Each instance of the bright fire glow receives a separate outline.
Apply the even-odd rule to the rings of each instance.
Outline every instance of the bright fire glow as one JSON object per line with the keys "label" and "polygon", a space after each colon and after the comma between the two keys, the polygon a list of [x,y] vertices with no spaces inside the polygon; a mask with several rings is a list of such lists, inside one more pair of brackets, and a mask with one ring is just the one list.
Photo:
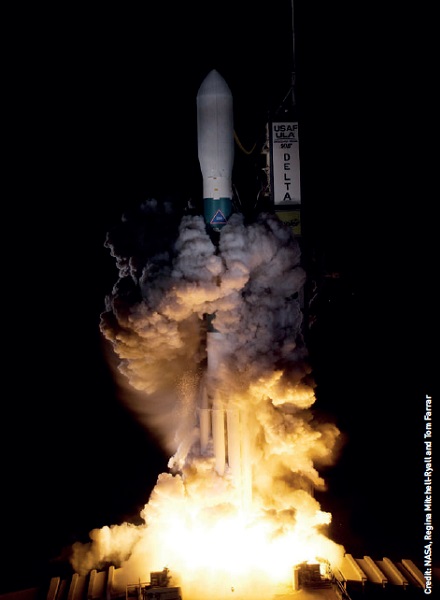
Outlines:
{"label": "bright fire glow", "polygon": [[[302,562],[316,562],[324,559],[333,565],[338,564],[343,555],[343,549],[329,540],[320,529],[330,521],[330,515],[319,510],[317,502],[305,490],[298,490],[294,493],[297,510],[283,511],[267,510],[257,502],[247,511],[230,503],[212,504],[215,490],[209,490],[205,478],[202,497],[196,498],[192,493],[193,484],[201,491],[198,481],[190,479],[186,488],[181,477],[164,474],[159,477],[158,483],[143,513],[146,523],[144,544],[155,543],[161,548],[155,563],[150,565],[151,570],[161,570],[164,565],[172,566],[172,571],[179,574],[178,580],[183,589],[191,589],[191,599],[203,598],[209,588],[209,598],[215,598],[220,585],[221,593],[218,597],[224,597],[225,587],[241,588],[241,594],[255,594],[255,581],[271,590],[280,585],[292,586],[293,566]],[[210,481],[215,489],[215,475]],[[141,554],[144,547],[142,542],[138,549]]]}

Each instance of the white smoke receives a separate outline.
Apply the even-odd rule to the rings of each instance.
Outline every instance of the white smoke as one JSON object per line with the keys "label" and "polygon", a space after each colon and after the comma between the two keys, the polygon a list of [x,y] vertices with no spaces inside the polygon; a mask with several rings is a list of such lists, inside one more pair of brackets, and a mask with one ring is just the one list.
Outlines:
{"label": "white smoke", "polygon": [[[107,310],[102,314],[101,329],[118,359],[119,380],[126,381],[126,398],[130,409],[159,439],[170,456],[170,472],[161,474],[142,515],[145,525],[135,527],[128,524],[92,531],[90,544],[74,544],[72,564],[76,571],[83,573],[107,562],[124,565],[128,572],[149,565],[156,569],[171,563],[176,570],[189,568],[177,546],[188,544],[188,530],[194,536],[202,523],[208,528],[238,514],[237,492],[233,479],[228,472],[222,478],[215,472],[213,457],[200,455],[198,413],[201,387],[206,384],[206,315],[214,315],[214,327],[222,336],[222,364],[209,383],[233,405],[246,411],[251,451],[248,458],[252,471],[252,507],[246,525],[251,528],[257,523],[270,523],[270,537],[279,538],[279,531],[294,531],[299,540],[306,541],[322,555],[341,556],[343,550],[325,537],[323,530],[332,517],[321,511],[311,489],[326,487],[316,467],[329,464],[335,459],[340,438],[338,429],[332,424],[315,421],[312,406],[315,402],[314,387],[302,334],[302,315],[300,298],[306,275],[300,264],[300,248],[290,229],[273,214],[264,213],[248,224],[242,214],[233,214],[220,234],[218,248],[211,240],[201,216],[185,214],[175,228],[175,239],[165,235],[168,246],[154,243],[155,233],[151,233],[148,252],[138,250],[138,256],[121,255],[109,236],[107,243],[119,266],[120,279],[107,299]],[[168,212],[152,200],[143,206],[143,214],[149,217]],[[177,532],[185,529],[187,539],[179,541]],[[170,530],[174,532],[172,541],[165,539]]]}

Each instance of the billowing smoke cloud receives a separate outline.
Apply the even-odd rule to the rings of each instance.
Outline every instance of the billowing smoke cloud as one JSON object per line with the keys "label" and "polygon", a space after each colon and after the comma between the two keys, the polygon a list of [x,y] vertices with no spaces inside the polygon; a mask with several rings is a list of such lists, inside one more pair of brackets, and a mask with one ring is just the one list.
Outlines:
{"label": "billowing smoke cloud", "polygon": [[[222,563],[214,550],[221,548],[221,534],[232,524],[242,567],[248,557],[247,573],[268,560],[267,555],[252,558],[249,547],[241,547],[241,540],[254,541],[262,549],[267,544],[288,557],[289,565],[318,556],[337,562],[344,550],[326,538],[324,531],[332,516],[322,512],[311,491],[326,486],[317,469],[334,461],[341,436],[334,424],[318,422],[313,416],[314,387],[302,334],[302,316],[300,298],[306,276],[300,264],[300,248],[290,229],[273,214],[264,213],[248,224],[242,214],[233,214],[219,236],[218,247],[213,242],[200,215],[175,216],[171,206],[151,199],[143,204],[133,220],[125,216],[121,228],[109,234],[106,243],[117,262],[120,277],[106,301],[106,311],[102,314],[101,331],[114,350],[120,382],[126,382],[126,401],[135,415],[156,435],[169,455],[170,472],[161,474],[142,515],[144,526],[120,525],[93,531],[89,545],[74,544],[72,564],[79,573],[109,562],[121,565],[138,580],[140,569],[161,569],[166,563],[182,574],[199,567],[212,573],[214,563],[221,573]],[[203,389],[227,399],[227,405],[243,413],[249,452],[246,458],[252,477],[252,504],[247,506],[244,520],[237,482],[228,470],[222,477],[215,472],[213,455],[200,452],[199,406]],[[221,337],[221,362],[218,369],[207,376],[207,314]],[[232,565],[224,566],[230,576]],[[188,547],[192,549],[188,565]]]}

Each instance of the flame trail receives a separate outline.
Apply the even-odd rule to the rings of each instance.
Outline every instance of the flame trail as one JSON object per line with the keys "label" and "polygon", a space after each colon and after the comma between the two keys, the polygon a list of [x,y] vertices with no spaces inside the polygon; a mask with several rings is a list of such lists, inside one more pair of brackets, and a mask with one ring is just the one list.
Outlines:
{"label": "flame trail", "polygon": [[[239,214],[233,214],[221,232],[218,249],[212,244],[202,217],[194,214],[176,218],[170,204],[147,200],[136,216],[136,225],[125,216],[121,230],[108,235],[106,243],[117,262],[120,277],[106,301],[106,310],[102,315],[101,330],[118,358],[118,374],[127,384],[129,409],[156,435],[169,455],[169,472],[161,474],[141,515],[145,524],[137,526],[128,523],[91,531],[91,543],[73,545],[72,566],[80,574],[110,562],[122,567],[135,581],[166,565],[177,574],[185,596],[194,600],[204,597],[223,598],[231,588],[251,597],[257,581],[260,589],[289,581],[293,564],[323,558],[336,565],[345,550],[327,538],[324,532],[332,517],[321,510],[312,490],[326,488],[317,468],[333,463],[340,441],[339,431],[333,424],[316,422],[311,408],[315,401],[314,386],[301,333],[302,319],[299,297],[306,276],[300,264],[300,249],[289,228],[274,215],[263,212],[250,224]],[[252,478],[252,501],[242,509],[240,484],[229,469],[220,477],[216,471],[212,452],[200,452],[199,412],[201,391],[207,384],[228,399],[228,406],[241,411],[246,430],[247,450],[245,460]],[[215,314],[215,329],[222,334],[222,364],[206,382],[206,314]]]}

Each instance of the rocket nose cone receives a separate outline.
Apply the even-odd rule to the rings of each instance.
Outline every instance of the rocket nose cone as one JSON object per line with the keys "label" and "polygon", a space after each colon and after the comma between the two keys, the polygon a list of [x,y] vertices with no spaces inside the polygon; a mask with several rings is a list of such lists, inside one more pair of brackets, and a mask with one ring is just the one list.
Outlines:
{"label": "rocket nose cone", "polygon": [[215,95],[232,96],[231,90],[224,79],[217,70],[213,69],[209,73],[205,78],[202,83],[200,87],[197,95],[198,97],[211,95]]}

